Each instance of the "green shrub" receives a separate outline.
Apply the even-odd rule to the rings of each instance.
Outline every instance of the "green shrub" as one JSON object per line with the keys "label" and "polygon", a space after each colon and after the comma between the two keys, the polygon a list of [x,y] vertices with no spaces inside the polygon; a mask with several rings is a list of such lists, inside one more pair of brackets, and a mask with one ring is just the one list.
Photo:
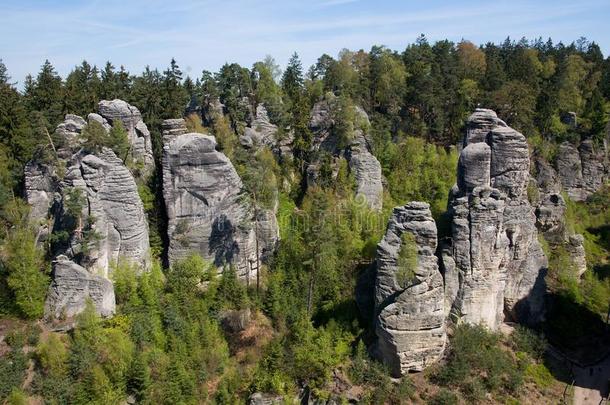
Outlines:
{"label": "green shrub", "polygon": [[519,324],[515,329],[511,336],[513,346],[515,350],[527,353],[528,355],[537,360],[541,359],[545,352],[548,344],[545,338],[540,334]]}
{"label": "green shrub", "polygon": [[442,387],[434,396],[427,401],[427,405],[458,405],[458,398],[456,394]]}
{"label": "green shrub", "polygon": [[482,398],[487,392],[500,394],[516,392],[522,384],[522,371],[519,364],[505,351],[500,346],[500,335],[489,331],[483,326],[473,326],[465,324],[459,326],[451,340],[447,363],[432,375],[433,380],[442,385],[456,387],[468,398],[474,401]]}
{"label": "green shrub", "polygon": [[413,233],[406,231],[401,235],[401,244],[397,260],[397,264],[398,270],[396,274],[396,280],[398,285],[403,288],[407,288],[414,279],[417,266],[418,256],[418,248]]}

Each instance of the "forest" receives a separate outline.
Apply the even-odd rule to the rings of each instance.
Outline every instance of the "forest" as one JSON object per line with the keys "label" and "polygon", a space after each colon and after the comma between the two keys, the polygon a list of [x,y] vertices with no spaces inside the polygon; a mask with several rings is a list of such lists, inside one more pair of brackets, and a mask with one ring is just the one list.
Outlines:
{"label": "forest", "polygon": [[[356,297],[366,281],[393,208],[414,201],[426,201],[438,226],[439,240],[451,233],[446,214],[467,119],[479,107],[493,109],[506,124],[525,135],[531,156],[555,162],[563,142],[577,144],[586,139],[605,149],[610,138],[610,61],[597,44],[582,37],[569,45],[541,39],[479,44],[444,40],[431,43],[422,35],[402,51],[374,45],[370,50],[343,50],[335,57],[323,54],[312,67],[304,67],[295,52],[283,70],[270,55],[248,67],[227,63],[217,72],[202,71],[197,77],[186,76],[173,58],[165,71],[146,66],[141,73],[128,72],[114,61],[98,67],[83,61],[62,79],[48,59],[36,75],[27,76],[20,86],[0,58],[0,336],[0,403],[99,404],[292,403],[301,397],[316,403],[425,404],[493,403],[568,403],[571,379],[569,367],[548,355],[551,347],[582,354],[579,345],[607,351],[607,319],[610,308],[610,188],[607,183],[584,201],[573,201],[566,194],[566,227],[583,236],[587,270],[581,277],[573,267],[564,248],[540,239],[549,262],[546,277],[550,308],[541,326],[514,325],[509,335],[477,325],[450,325],[448,351],[441,362],[423,371],[396,378],[368,350],[375,338],[373,319]],[[39,225],[31,221],[25,195],[24,167],[33,159],[51,162],[62,141],[55,130],[67,113],[86,117],[103,100],[121,99],[138,108],[151,135],[154,165],[151,176],[134,176],[147,218],[152,263],[148,272],[123,262],[111,264],[116,303],[115,316],[100,317],[91,304],[62,330],[43,319],[54,253],[67,236],[56,233],[40,244]],[[214,134],[218,150],[229,158],[243,182],[244,189],[262,208],[276,205],[280,239],[275,253],[265,262],[255,283],[243,284],[233,266],[226,265],[219,273],[214,264],[195,254],[169,264],[168,219],[163,198],[163,119],[184,118],[189,131]],[[356,199],[354,177],[344,159],[312,147],[316,138],[309,125],[312,108],[322,99],[335,102],[332,132],[341,150],[352,143],[356,130],[362,127],[383,175],[382,210],[373,210]],[[240,143],[252,110],[263,104],[280,140],[291,137],[293,159],[286,160],[267,147],[254,152]],[[125,127],[114,125],[108,135],[90,123],[81,135],[83,148],[92,152],[110,147],[118,157],[127,156],[130,149]],[[245,314],[252,318],[242,331],[227,325],[226,314]],[[86,233],[88,219],[65,207],[73,222],[71,230]],[[320,167],[315,185],[308,185],[308,168],[314,162]],[[132,174],[144,171],[139,163],[121,158]],[[364,110],[370,122],[359,122],[357,110]],[[216,102],[222,103],[221,115],[213,111]],[[413,260],[405,249],[405,267]],[[78,205],[78,194],[67,199]]]}

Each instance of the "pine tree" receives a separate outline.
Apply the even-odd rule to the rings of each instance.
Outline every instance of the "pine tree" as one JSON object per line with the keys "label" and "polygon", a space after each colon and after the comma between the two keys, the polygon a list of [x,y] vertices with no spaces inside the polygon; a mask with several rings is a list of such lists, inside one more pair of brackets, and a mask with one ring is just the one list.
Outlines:
{"label": "pine tree", "polygon": [[151,378],[150,369],[141,350],[136,350],[131,364],[127,386],[128,390],[134,395],[138,403],[142,403],[149,395],[149,391],[151,384]]}
{"label": "pine tree", "polygon": [[47,59],[42,66],[35,80],[28,80],[25,93],[27,105],[30,111],[39,111],[43,113],[50,127],[50,131],[63,119],[63,95],[62,80],[59,76],[50,62]]}
{"label": "pine tree", "polygon": [[163,89],[164,89],[162,105],[163,109],[162,118],[180,118],[183,116],[188,100],[188,94],[182,84],[182,73],[176,61],[172,58],[169,68],[164,72],[163,83]]}

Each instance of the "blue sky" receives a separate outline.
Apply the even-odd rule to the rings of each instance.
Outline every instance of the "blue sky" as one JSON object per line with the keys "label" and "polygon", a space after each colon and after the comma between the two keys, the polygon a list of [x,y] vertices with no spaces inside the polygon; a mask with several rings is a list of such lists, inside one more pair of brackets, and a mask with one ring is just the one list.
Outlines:
{"label": "blue sky", "polygon": [[22,83],[26,73],[36,73],[44,60],[49,59],[63,77],[83,59],[99,66],[110,60],[117,66],[123,64],[131,73],[140,73],[146,65],[163,69],[174,56],[184,72],[195,77],[204,69],[215,71],[225,62],[237,62],[248,67],[270,53],[283,67],[294,50],[299,53],[306,68],[324,52],[334,56],[343,48],[368,50],[375,43],[402,50],[422,32],[432,41],[446,38],[457,41],[463,38],[478,43],[499,42],[508,36],[517,39],[522,38],[551,37],[557,41],[570,42],[584,36],[599,43],[606,56],[610,51],[610,0],[479,1],[385,0],[282,0],[175,0],[170,2],[155,0],[53,0],[45,1],[23,0],[3,0],[0,6],[0,57],[7,66],[14,81]]}

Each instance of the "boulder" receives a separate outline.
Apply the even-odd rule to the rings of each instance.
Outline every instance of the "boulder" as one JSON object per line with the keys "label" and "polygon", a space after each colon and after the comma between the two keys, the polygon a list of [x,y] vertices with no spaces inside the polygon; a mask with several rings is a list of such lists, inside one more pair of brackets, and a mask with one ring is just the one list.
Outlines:
{"label": "boulder", "polygon": [[583,140],[578,148],[581,161],[582,173],[582,186],[583,196],[586,198],[600,189],[608,179],[607,174],[608,161],[603,147],[597,147],[591,139]]}
{"label": "boulder", "polygon": [[[419,371],[439,360],[445,348],[446,338],[443,279],[438,267],[438,260],[435,254],[437,243],[437,229],[427,203],[412,202],[404,206],[395,208],[389,221],[386,233],[377,248],[377,272],[375,280],[375,331],[378,339],[375,352],[396,377],[410,371]],[[417,259],[412,277],[406,280],[400,273],[405,271],[399,260],[399,255],[405,244],[403,236],[405,232],[411,233],[414,240]]]}
{"label": "boulder", "polygon": [[154,160],[151,136],[149,131],[138,109],[124,101],[119,99],[112,100],[103,100],[98,103],[98,113],[112,125],[116,120],[120,120],[127,131],[129,141],[131,145],[131,149],[130,153],[135,160],[142,162],[144,169],[144,176],[149,175],[154,169]]}
{"label": "boulder", "polygon": [[566,244],[565,245],[571,261],[576,271],[579,278],[585,273],[587,269],[586,256],[584,245],[584,239],[583,235],[579,234],[574,234],[569,236]]}
{"label": "boulder", "polygon": [[466,125],[466,134],[463,141],[463,146],[465,147],[472,143],[486,142],[486,138],[490,130],[497,127],[504,127],[508,126],[503,121],[499,119],[494,111],[489,109],[477,108],[473,114],[468,119]]}
{"label": "boulder", "polygon": [[59,137],[62,141],[62,146],[70,149],[78,147],[80,144],[80,133],[87,123],[83,118],[77,115],[71,114],[66,114],[64,121],[57,126],[55,132]]}
{"label": "boulder", "polygon": [[59,256],[53,263],[53,279],[49,289],[45,306],[45,316],[51,318],[72,317],[83,311],[87,300],[91,300],[97,313],[103,316],[109,316],[115,313],[115,296],[112,282],[105,278],[90,273],[82,267],[63,256]]}
{"label": "boulder", "polygon": [[24,171],[25,187],[25,196],[27,201],[30,206],[30,218],[34,223],[41,224],[47,219],[50,208],[55,198],[55,194],[58,188],[58,179],[55,173],[55,169],[51,164],[47,164],[43,162],[33,160],[26,163]]}
{"label": "boulder", "polygon": [[538,228],[543,234],[545,239],[550,243],[563,243],[566,238],[565,218],[566,206],[566,202],[561,194],[553,193],[549,194],[544,194],[536,210],[536,224]]}

